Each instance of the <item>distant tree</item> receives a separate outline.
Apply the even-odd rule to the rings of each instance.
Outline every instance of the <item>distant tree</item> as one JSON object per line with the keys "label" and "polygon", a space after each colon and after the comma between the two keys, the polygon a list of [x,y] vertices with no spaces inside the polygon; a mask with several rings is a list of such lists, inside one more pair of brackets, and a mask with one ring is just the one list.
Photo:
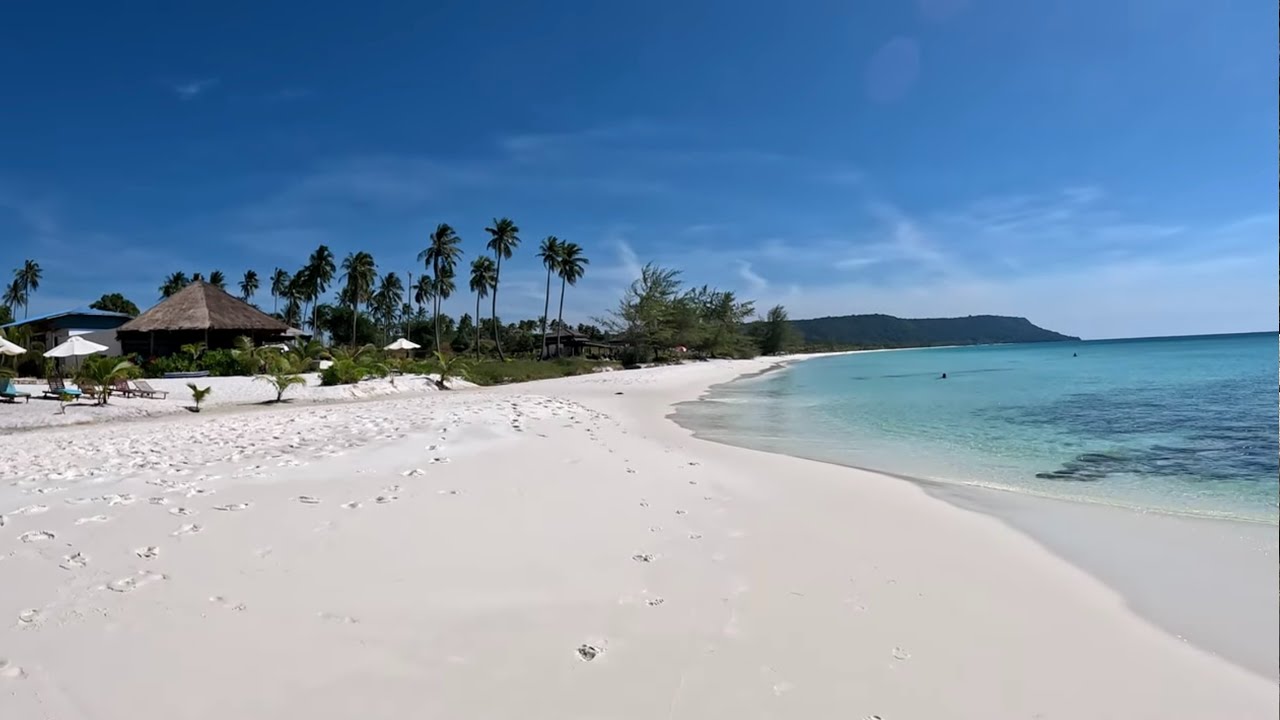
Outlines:
{"label": "distant tree", "polygon": [[403,283],[398,273],[388,272],[382,278],[377,289],[371,297],[371,303],[376,321],[383,327],[384,337],[389,335],[391,327],[395,324],[397,312],[400,308],[403,298]]}
{"label": "distant tree", "polygon": [[8,324],[14,321],[14,319],[11,308],[7,303],[5,304],[0,304],[0,325]]}
{"label": "distant tree", "polygon": [[[485,297],[496,287],[497,279],[496,266],[493,260],[486,256],[482,256],[475,259],[471,265],[471,273],[469,287],[476,295],[476,315],[478,319],[480,312],[480,300]],[[479,359],[480,345],[479,325],[477,325],[474,346],[475,356]],[[494,335],[496,340],[498,334],[495,328]]]}
{"label": "distant tree", "polygon": [[438,319],[440,315],[442,301],[446,299],[452,294],[455,265],[462,252],[460,245],[461,240],[452,227],[445,223],[440,223],[430,237],[428,246],[418,254],[417,259],[422,262],[431,274],[432,281],[430,294],[433,302],[433,316],[436,320],[435,325],[435,348],[441,350],[441,327]]}
{"label": "distant tree", "polygon": [[478,339],[478,328],[474,323],[470,314],[464,313],[458,320],[457,327],[450,344],[451,349],[457,353],[466,352],[472,345],[472,334],[474,333]]}
{"label": "distant tree", "polygon": [[791,326],[786,309],[781,305],[777,305],[770,309],[756,330],[758,347],[762,355],[769,355],[785,351],[795,341],[795,332]]}
{"label": "distant tree", "polygon": [[256,271],[250,269],[245,271],[242,279],[239,284],[241,295],[241,299],[245,300],[246,302],[250,300],[259,288],[259,279]]}
{"label": "distant tree", "polygon": [[196,272],[191,275],[191,283],[201,282],[205,282],[205,277],[204,279],[203,273]]}
{"label": "distant tree", "polygon": [[306,288],[309,300],[312,304],[312,326],[314,332],[317,321],[316,308],[319,298],[328,288],[336,273],[335,257],[327,245],[321,244],[310,255],[306,268]]}
{"label": "distant tree", "polygon": [[105,311],[122,313],[137,317],[140,313],[139,308],[132,302],[127,299],[120,293],[105,294],[89,305],[90,308]]}
{"label": "distant tree", "polygon": [[[563,308],[566,285],[574,285],[585,273],[585,266],[590,262],[582,253],[582,248],[575,243],[568,242],[560,245],[558,258],[556,262],[556,271],[562,282],[557,323],[559,327],[563,327]],[[557,331],[557,356],[561,355],[562,350],[561,333]]]}
{"label": "distant tree", "polygon": [[505,217],[498,219],[494,219],[491,226],[484,229],[491,235],[486,247],[495,253],[494,281],[492,287],[492,310],[491,314],[495,320],[495,332],[494,336],[497,353],[500,360],[505,360],[499,335],[497,331],[497,315],[496,310],[500,277],[501,263],[503,259],[509,259],[520,242],[519,229],[511,219]]}
{"label": "distant tree", "polygon": [[580,323],[575,328],[576,332],[587,337],[590,340],[598,342],[605,340],[605,334],[600,328],[592,324],[586,324]]}
{"label": "distant tree", "polygon": [[226,280],[224,273],[220,270],[215,270],[210,273],[208,284],[212,285],[217,288],[225,290]]}
{"label": "distant tree", "polygon": [[175,294],[186,286],[191,282],[183,271],[178,271],[167,276],[164,282],[159,288],[159,292],[162,298],[167,298]]}
{"label": "distant tree", "polygon": [[291,280],[290,273],[278,267],[274,269],[271,277],[270,292],[273,298],[273,313],[277,311],[279,298],[284,296]]}
{"label": "distant tree", "polygon": [[344,294],[352,310],[352,337],[356,336],[356,323],[359,316],[359,306],[370,301],[377,276],[376,264],[372,256],[368,252],[361,251],[348,254],[342,264],[345,285]]}
{"label": "distant tree", "polygon": [[551,279],[553,272],[558,274],[561,246],[560,240],[554,236],[547,236],[540,244],[537,256],[547,271],[543,314],[541,318],[542,348],[541,355],[547,355],[546,346],[547,322],[549,314],[549,304],[551,285]]}
{"label": "distant tree", "polygon": [[1,301],[11,315],[16,314],[16,308],[25,304],[27,300],[27,295],[23,288],[21,281],[18,277],[14,277],[6,287]]}
{"label": "distant tree", "polygon": [[673,345],[678,317],[677,299],[680,288],[680,271],[661,267],[650,262],[641,269],[641,274],[627,289],[617,307],[608,316],[598,320],[610,333],[628,341],[641,356],[652,355]]}
{"label": "distant tree", "polygon": [[23,307],[24,319],[28,314],[28,309],[31,295],[38,290],[43,275],[40,265],[34,260],[29,259],[24,261],[23,265],[14,272],[14,278],[22,289],[20,300]]}

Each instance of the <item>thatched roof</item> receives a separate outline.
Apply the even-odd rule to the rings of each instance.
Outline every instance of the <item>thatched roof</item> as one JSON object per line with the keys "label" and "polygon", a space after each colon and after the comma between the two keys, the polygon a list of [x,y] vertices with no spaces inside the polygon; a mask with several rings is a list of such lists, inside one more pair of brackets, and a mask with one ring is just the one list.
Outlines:
{"label": "thatched roof", "polygon": [[121,332],[141,332],[195,330],[238,330],[283,333],[289,329],[288,325],[264,313],[245,302],[210,284],[197,280],[117,329]]}

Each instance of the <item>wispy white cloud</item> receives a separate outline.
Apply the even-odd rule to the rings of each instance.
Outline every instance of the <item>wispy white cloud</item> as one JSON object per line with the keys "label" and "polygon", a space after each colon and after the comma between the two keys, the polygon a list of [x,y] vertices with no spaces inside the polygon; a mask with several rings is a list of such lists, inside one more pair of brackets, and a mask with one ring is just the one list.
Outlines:
{"label": "wispy white cloud", "polygon": [[171,85],[172,92],[180,99],[185,101],[195,99],[216,87],[219,83],[218,78],[203,78],[178,83]]}
{"label": "wispy white cloud", "polygon": [[751,263],[746,261],[739,261],[738,266],[738,275],[747,285],[748,290],[754,293],[758,293],[763,291],[769,287],[768,280],[753,270]]}

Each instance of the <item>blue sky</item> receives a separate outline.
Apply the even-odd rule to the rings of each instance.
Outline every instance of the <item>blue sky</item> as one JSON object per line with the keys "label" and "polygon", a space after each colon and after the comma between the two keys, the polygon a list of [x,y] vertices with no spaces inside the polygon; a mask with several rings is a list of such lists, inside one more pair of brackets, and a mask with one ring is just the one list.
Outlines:
{"label": "blue sky", "polygon": [[[483,227],[494,215],[510,215],[521,225],[524,245],[504,271],[500,310],[505,319],[541,314],[542,276],[532,254],[547,233],[580,243],[592,261],[587,276],[568,298],[566,314],[583,321],[610,306],[641,264],[651,260],[683,269],[688,280],[733,289],[765,306],[781,301],[795,317],[868,312],[915,316],[1012,313],[1065,333],[1102,337],[1273,329],[1277,326],[1276,25],[1274,3],[1176,0],[910,0],[858,3],[829,1],[461,2],[282,3],[15,3],[6,7],[0,50],[0,273],[32,256],[46,269],[30,311],[60,310],[117,290],[146,308],[168,272],[294,269],[317,244],[372,251],[381,271],[418,272],[415,256],[438,221],[459,229],[469,259],[482,249]],[[462,294],[446,308],[455,315],[474,303]]]}

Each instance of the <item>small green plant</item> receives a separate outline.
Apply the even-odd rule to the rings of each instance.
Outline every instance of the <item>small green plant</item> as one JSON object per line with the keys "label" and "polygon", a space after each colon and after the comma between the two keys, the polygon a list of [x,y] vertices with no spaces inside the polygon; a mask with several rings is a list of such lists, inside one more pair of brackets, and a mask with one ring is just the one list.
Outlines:
{"label": "small green plant", "polygon": [[305,378],[286,370],[281,369],[267,374],[255,376],[255,380],[267,382],[272,385],[276,392],[276,397],[275,402],[282,402],[284,394],[290,386],[307,384]]}
{"label": "small green plant", "polygon": [[84,389],[94,389],[98,397],[97,404],[102,405],[107,404],[115,383],[132,377],[136,374],[137,368],[133,363],[118,358],[102,357],[90,357],[83,362],[76,375],[76,382]]}
{"label": "small green plant", "polygon": [[201,408],[201,403],[212,393],[212,386],[208,386],[204,388],[200,388],[193,382],[188,382],[187,386],[191,391],[194,404],[194,411],[199,412]]}
{"label": "small green plant", "polygon": [[439,351],[433,353],[435,360],[435,369],[438,374],[438,379],[434,382],[439,390],[449,390],[447,383],[449,379],[456,377],[465,379],[467,370],[466,362],[460,355],[446,356]]}

